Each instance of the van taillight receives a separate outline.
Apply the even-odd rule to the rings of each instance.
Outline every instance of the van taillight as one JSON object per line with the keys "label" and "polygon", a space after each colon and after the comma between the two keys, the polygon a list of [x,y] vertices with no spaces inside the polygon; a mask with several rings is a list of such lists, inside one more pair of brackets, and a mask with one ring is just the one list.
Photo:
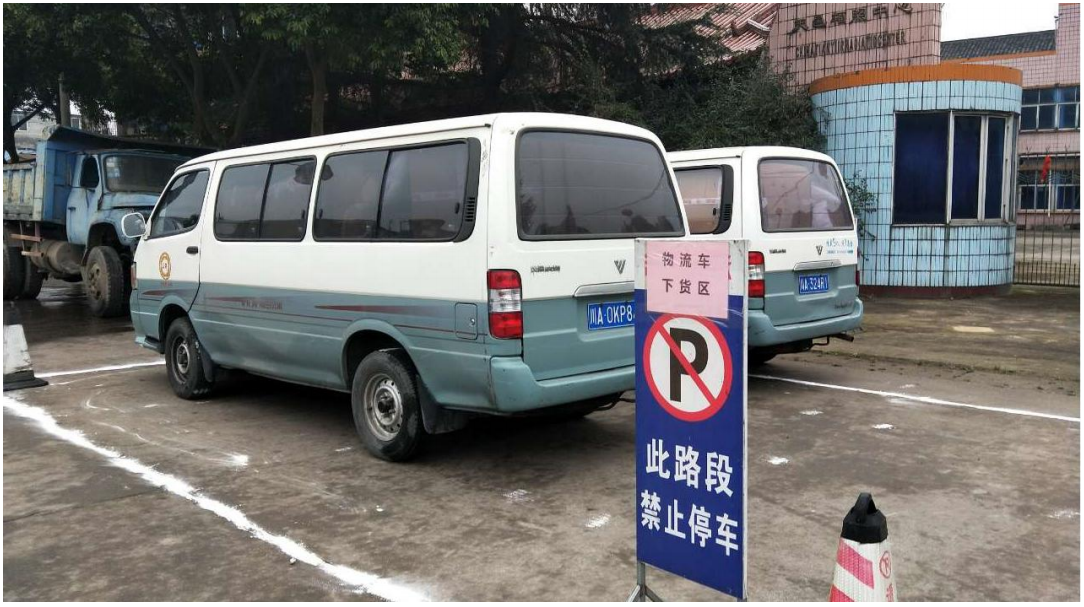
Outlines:
{"label": "van taillight", "polygon": [[763,254],[761,252],[751,251],[748,257],[748,296],[762,298],[765,294],[765,286],[764,282],[765,272],[765,263]]}
{"label": "van taillight", "polygon": [[518,339],[523,337],[523,322],[521,302],[522,298],[521,281],[519,274],[513,270],[490,270],[487,274],[487,279],[489,298],[489,330],[491,335],[496,338],[507,339]]}

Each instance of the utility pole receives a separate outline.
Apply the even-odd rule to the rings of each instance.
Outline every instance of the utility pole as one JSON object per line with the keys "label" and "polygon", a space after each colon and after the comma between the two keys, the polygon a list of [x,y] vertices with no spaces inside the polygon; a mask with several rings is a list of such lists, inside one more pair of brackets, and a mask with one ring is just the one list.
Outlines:
{"label": "utility pole", "polygon": [[58,101],[59,109],[58,121],[60,125],[67,127],[71,127],[70,112],[70,102],[67,90],[64,83],[64,75],[62,72],[59,77],[58,88]]}

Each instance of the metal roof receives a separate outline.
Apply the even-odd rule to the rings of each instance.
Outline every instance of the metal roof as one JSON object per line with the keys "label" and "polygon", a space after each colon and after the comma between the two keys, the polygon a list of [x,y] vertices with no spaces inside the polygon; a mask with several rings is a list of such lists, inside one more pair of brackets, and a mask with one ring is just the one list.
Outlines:
{"label": "metal roof", "polygon": [[941,41],[941,54],[942,60],[964,59],[1024,53],[1042,52],[1047,51],[1052,53],[1055,49],[1055,30],[1043,30],[1045,31],[1030,32],[951,41]]}
{"label": "metal roof", "polygon": [[[778,5],[774,3],[731,3],[726,5],[726,9],[713,16],[711,22],[721,30],[720,40],[731,53],[741,53],[756,50],[765,44],[771,27],[776,17]],[[701,18],[710,10],[716,8],[719,4],[707,3],[683,4],[656,5],[650,13],[641,20],[645,26],[656,28]]]}

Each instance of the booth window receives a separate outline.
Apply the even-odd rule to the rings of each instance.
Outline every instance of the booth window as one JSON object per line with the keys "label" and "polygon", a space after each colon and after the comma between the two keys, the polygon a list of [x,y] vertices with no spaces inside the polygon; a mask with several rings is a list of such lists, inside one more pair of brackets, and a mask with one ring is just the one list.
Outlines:
{"label": "booth window", "polygon": [[950,221],[1002,220],[1006,217],[1012,170],[1012,119],[1006,116],[948,112],[934,113],[901,113],[896,116],[896,145],[895,152],[893,224],[943,224]]}
{"label": "booth window", "polygon": [[1080,86],[1076,86],[1027,89],[1022,92],[1021,122],[1020,131],[1079,129],[1079,108]]}

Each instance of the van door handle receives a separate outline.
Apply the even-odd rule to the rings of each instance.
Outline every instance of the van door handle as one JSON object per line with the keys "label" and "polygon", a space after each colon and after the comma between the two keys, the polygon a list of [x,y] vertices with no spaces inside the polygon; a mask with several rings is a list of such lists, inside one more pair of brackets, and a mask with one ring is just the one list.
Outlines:
{"label": "van door handle", "polygon": [[193,255],[198,254],[199,250],[198,246],[188,246],[186,250],[187,253]]}

